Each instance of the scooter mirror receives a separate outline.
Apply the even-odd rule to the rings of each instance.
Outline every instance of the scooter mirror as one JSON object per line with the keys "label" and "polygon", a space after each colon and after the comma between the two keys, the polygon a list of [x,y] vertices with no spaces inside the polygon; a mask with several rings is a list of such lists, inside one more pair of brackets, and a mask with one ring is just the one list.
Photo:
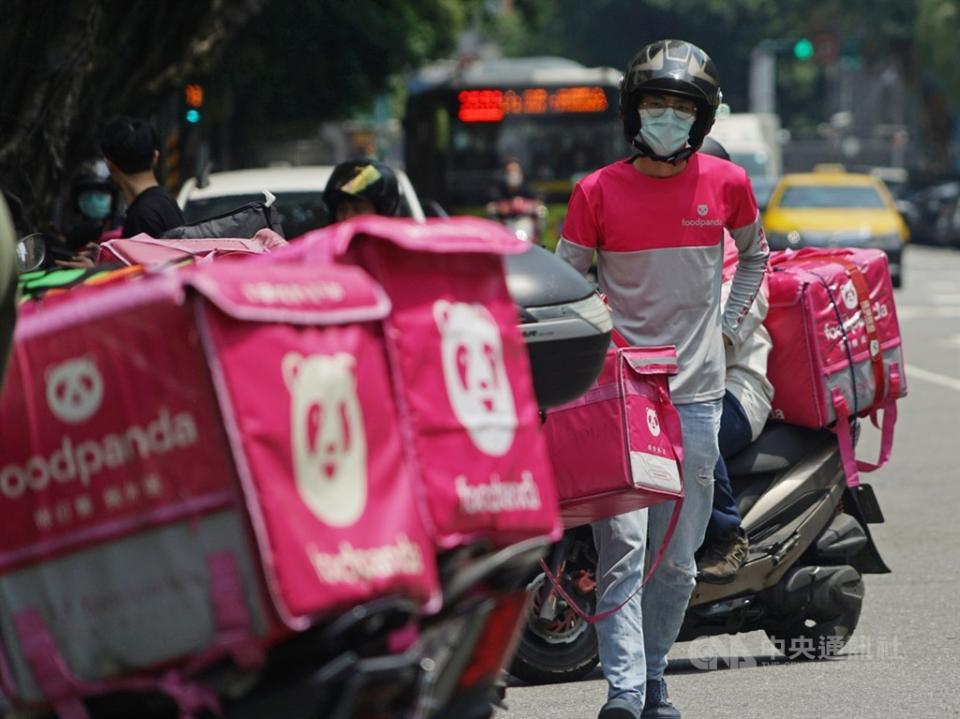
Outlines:
{"label": "scooter mirror", "polygon": [[18,273],[25,273],[34,271],[42,267],[47,257],[47,252],[46,243],[41,233],[34,233],[23,237],[18,240],[16,247],[16,264]]}

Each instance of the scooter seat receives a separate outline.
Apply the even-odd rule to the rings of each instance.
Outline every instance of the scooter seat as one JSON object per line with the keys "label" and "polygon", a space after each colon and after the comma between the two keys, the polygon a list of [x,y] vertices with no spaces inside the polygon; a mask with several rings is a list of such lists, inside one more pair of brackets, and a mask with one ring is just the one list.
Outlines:
{"label": "scooter seat", "polygon": [[726,460],[728,473],[732,480],[764,473],[780,471],[794,465],[813,449],[828,441],[836,441],[833,433],[825,429],[815,430],[777,422],[768,422],[758,439],[736,455]]}

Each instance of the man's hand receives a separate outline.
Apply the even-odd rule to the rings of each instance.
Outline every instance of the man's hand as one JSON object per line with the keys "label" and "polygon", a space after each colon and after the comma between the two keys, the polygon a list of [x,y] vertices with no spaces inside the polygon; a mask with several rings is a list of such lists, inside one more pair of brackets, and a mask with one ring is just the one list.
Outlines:
{"label": "man's hand", "polygon": [[77,254],[70,260],[55,260],[55,264],[59,267],[68,268],[73,268],[82,269],[91,268],[95,266],[94,260],[87,256]]}

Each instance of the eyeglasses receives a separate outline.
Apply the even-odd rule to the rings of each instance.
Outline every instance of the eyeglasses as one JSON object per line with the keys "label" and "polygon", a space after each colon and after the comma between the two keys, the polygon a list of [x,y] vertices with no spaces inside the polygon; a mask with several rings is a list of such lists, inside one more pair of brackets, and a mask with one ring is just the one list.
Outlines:
{"label": "eyeglasses", "polygon": [[665,112],[669,108],[673,109],[679,119],[688,120],[696,116],[697,110],[697,105],[691,101],[684,101],[668,102],[661,98],[645,98],[640,101],[639,108],[648,111],[652,117],[661,117]]}

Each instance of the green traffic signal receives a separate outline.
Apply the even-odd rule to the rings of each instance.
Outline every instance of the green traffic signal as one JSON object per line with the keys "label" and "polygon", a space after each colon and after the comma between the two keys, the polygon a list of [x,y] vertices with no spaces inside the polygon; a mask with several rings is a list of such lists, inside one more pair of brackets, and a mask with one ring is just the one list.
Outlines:
{"label": "green traffic signal", "polygon": [[813,44],[808,38],[800,38],[795,44],[793,49],[796,59],[801,60],[808,60],[813,57],[814,49]]}

